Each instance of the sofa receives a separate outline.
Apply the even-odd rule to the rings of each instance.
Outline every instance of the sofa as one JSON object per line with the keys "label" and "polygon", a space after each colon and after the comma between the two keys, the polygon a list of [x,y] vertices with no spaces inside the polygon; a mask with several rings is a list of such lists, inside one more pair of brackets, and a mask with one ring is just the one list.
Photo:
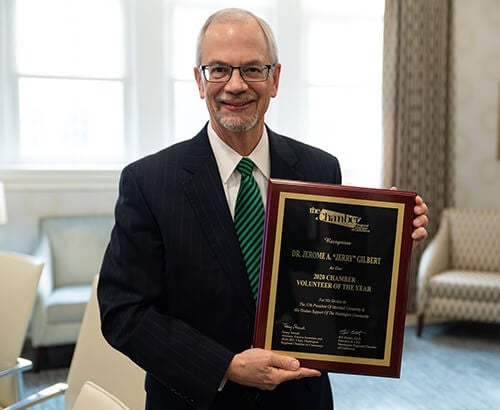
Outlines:
{"label": "sofa", "polygon": [[76,342],[85,309],[90,297],[92,280],[99,271],[102,260],[114,222],[113,215],[75,215],[71,216],[61,216],[45,217],[40,220],[39,227],[39,239],[34,255],[45,262],[39,285],[30,328],[30,336],[32,345],[35,349],[35,368],[38,368],[43,360],[44,347],[73,344]]}
{"label": "sofa", "polygon": [[500,210],[465,209],[449,208],[443,211],[438,232],[425,250],[419,264],[417,283],[417,335],[421,336],[425,318],[435,318],[440,320],[469,321],[500,323]]}

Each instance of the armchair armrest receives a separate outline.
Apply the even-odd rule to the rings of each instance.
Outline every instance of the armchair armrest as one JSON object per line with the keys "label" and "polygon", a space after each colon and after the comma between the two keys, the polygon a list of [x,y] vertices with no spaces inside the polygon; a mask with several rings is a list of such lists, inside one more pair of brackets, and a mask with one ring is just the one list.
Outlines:
{"label": "armchair armrest", "polygon": [[443,223],[437,233],[423,253],[419,264],[418,273],[418,280],[420,286],[432,276],[447,269],[449,264],[449,240],[448,227],[446,223]]}
{"label": "armchair armrest", "polygon": [[44,234],[41,238],[34,253],[35,256],[44,262],[44,266],[41,275],[37,291],[37,298],[34,305],[33,312],[33,319],[31,322],[31,337],[34,347],[38,345],[39,341],[43,339],[45,329],[44,324],[46,321],[45,317],[47,311],[46,309],[47,301],[54,288],[54,280],[52,254],[48,237]]}
{"label": "armchair armrest", "polygon": [[21,373],[22,372],[29,370],[33,367],[32,363],[30,360],[19,357],[17,360],[15,365],[10,367],[9,368],[0,370],[0,378],[9,376]]}
{"label": "armchair armrest", "polygon": [[26,398],[3,409],[4,410],[21,410],[26,409],[40,403],[61,395],[65,393],[68,387],[67,383],[57,383],[29,396]]}
{"label": "armchair armrest", "polygon": [[426,284],[432,276],[447,269],[449,262],[449,229],[445,219],[444,218],[436,235],[431,241],[423,253],[418,267],[417,280],[417,314],[422,314],[426,305],[428,297],[428,290]]}
{"label": "armchair armrest", "polygon": [[39,283],[38,290],[39,294],[43,295],[47,295],[51,293],[54,287],[53,278],[54,278],[53,271],[52,254],[49,240],[47,236],[43,235],[40,240],[34,253],[34,256],[43,261],[44,261],[44,265]]}
{"label": "armchair armrest", "polygon": [[30,360],[18,357],[16,361],[16,364],[7,368],[3,368],[0,372],[0,378],[4,377],[13,376],[17,379],[17,394],[19,398],[24,396],[23,372],[30,370],[34,366]]}

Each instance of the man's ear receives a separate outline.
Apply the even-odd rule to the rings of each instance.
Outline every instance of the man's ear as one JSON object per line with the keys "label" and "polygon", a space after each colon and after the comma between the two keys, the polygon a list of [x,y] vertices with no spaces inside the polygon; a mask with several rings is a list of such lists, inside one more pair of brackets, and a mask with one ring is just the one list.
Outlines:
{"label": "man's ear", "polygon": [[203,79],[200,71],[198,67],[194,67],[193,69],[196,82],[197,82],[200,98],[203,99],[205,98],[205,94],[204,85]]}
{"label": "man's ear", "polygon": [[277,63],[275,67],[272,69],[273,85],[273,90],[271,94],[272,98],[276,97],[278,92],[279,83],[281,68],[281,64]]}

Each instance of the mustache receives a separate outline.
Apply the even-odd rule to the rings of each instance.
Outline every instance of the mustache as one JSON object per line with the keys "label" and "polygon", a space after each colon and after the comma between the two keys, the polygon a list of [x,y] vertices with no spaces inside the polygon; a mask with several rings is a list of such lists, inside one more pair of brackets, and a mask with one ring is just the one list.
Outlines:
{"label": "mustache", "polygon": [[237,101],[242,104],[247,103],[256,99],[257,99],[257,94],[253,92],[247,92],[243,94],[233,95],[235,94],[224,94],[220,95],[216,98],[216,102],[224,103]]}

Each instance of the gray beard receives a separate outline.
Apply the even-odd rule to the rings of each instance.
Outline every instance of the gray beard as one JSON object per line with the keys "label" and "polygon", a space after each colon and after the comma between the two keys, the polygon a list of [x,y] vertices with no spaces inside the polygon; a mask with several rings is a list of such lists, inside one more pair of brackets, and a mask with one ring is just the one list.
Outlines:
{"label": "gray beard", "polygon": [[229,131],[236,132],[242,132],[247,131],[253,128],[257,124],[258,120],[258,113],[255,113],[247,122],[243,121],[233,118],[229,119],[224,117],[219,114],[217,115],[217,119],[220,125]]}

